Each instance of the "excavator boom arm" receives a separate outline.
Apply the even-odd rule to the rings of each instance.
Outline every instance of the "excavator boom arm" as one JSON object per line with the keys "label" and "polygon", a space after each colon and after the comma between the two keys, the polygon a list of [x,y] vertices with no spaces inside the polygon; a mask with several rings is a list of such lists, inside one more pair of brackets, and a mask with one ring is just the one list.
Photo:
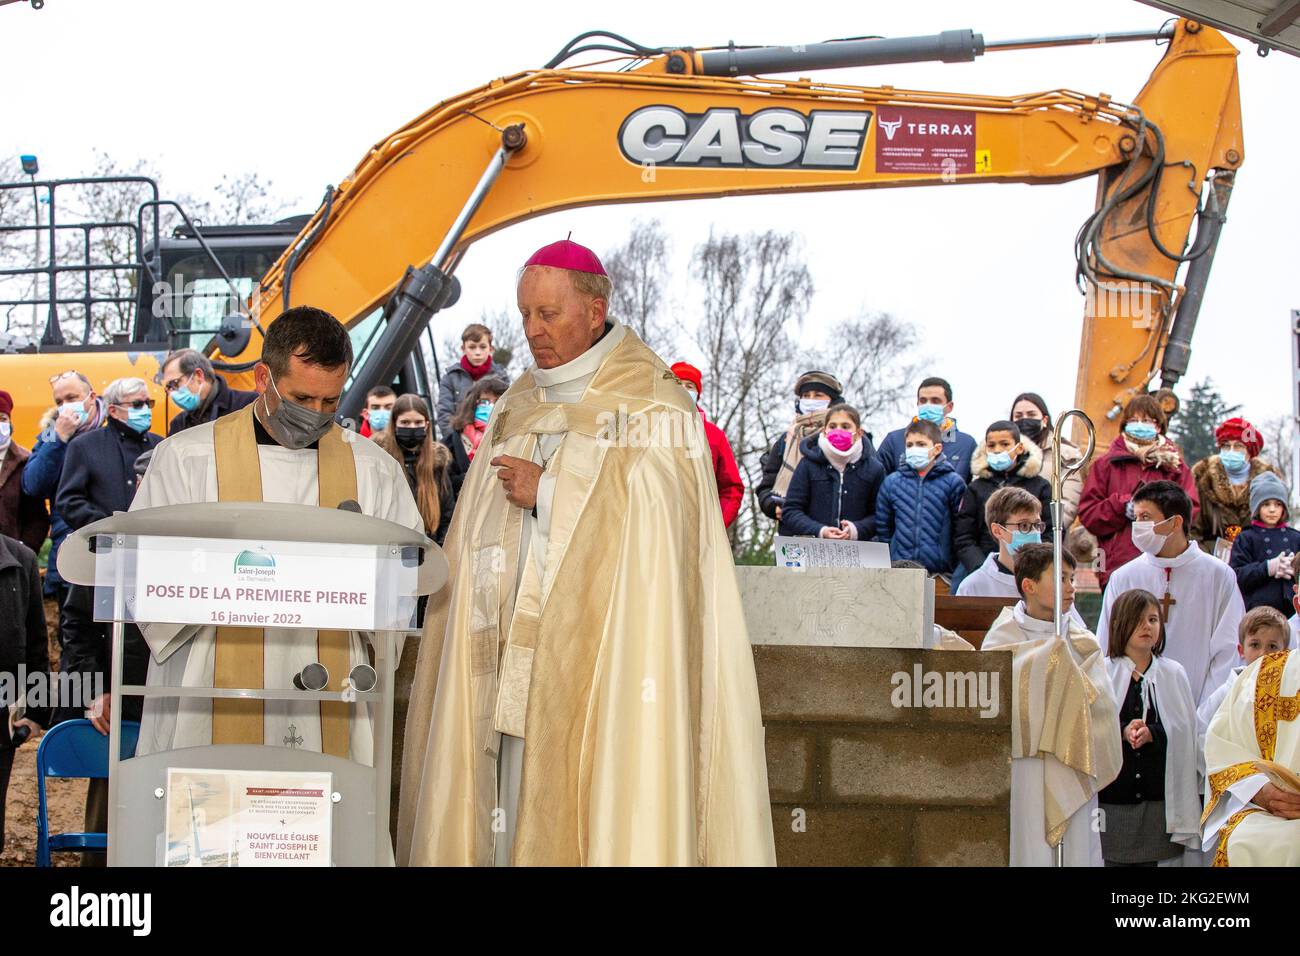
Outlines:
{"label": "excavator boom arm", "polygon": [[[1243,160],[1234,48],[1215,31],[1180,20],[1162,60],[1133,105],[1065,90],[1001,97],[700,75],[701,54],[677,58],[689,65],[686,74],[668,73],[672,54],[652,57],[635,72],[544,69],[511,75],[432,108],[370,150],[263,280],[250,306],[263,327],[290,304],[312,303],[352,324],[389,301],[409,267],[444,266],[481,236],[545,212],[588,205],[817,190],[877,188],[974,182],[1056,183],[1099,173],[1098,220],[1078,258],[1089,283],[1123,281],[1141,289],[1098,317],[1090,295],[1080,362],[1077,403],[1097,419],[1129,389],[1141,388],[1155,372],[1177,296],[1176,277],[1209,170],[1235,170]],[[522,131],[523,145],[504,151],[504,166],[466,221],[463,212],[510,130]],[[255,337],[235,362],[256,358],[261,338]]]}

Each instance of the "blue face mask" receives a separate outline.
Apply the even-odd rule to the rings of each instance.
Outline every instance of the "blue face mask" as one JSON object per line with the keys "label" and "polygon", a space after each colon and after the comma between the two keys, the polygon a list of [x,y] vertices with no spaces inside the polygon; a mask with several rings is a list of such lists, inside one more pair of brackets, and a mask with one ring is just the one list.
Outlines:
{"label": "blue face mask", "polygon": [[930,455],[928,449],[916,447],[906,448],[904,457],[906,462],[910,467],[919,472],[929,465],[930,461]]}
{"label": "blue face mask", "polygon": [[998,472],[1004,472],[1009,470],[1013,464],[1013,460],[1010,454],[1006,452],[994,452],[987,455],[987,461],[990,468]]}
{"label": "blue face mask", "polygon": [[84,423],[88,416],[85,406],[85,401],[70,402],[63,403],[59,407],[61,411],[64,408],[70,408],[74,410],[77,416],[78,423]]}
{"label": "blue face mask", "polygon": [[938,426],[941,426],[945,418],[943,406],[926,403],[918,406],[917,419],[930,422]]}
{"label": "blue face mask", "polygon": [[178,407],[187,412],[192,411],[197,408],[200,402],[200,397],[198,393],[191,391],[188,384],[177,388],[171,393],[171,399]]}
{"label": "blue face mask", "polygon": [[1222,451],[1219,456],[1222,464],[1227,471],[1233,473],[1241,473],[1248,469],[1248,461],[1244,452],[1236,451]]}
{"label": "blue face mask", "polygon": [[1157,427],[1153,423],[1132,421],[1125,426],[1125,432],[1131,437],[1143,441],[1149,441],[1155,439],[1158,433]]}
{"label": "blue face mask", "polygon": [[475,412],[475,417],[477,421],[485,423],[489,420],[493,407],[492,403],[486,402],[480,402],[477,406]]}
{"label": "blue face mask", "polygon": [[1013,555],[1022,547],[1029,544],[1036,544],[1041,543],[1042,539],[1041,533],[1037,531],[1030,532],[1012,531],[1012,539],[1008,547],[1008,551]]}
{"label": "blue face mask", "polygon": [[391,416],[391,410],[387,409],[371,409],[368,414],[368,419],[372,432],[378,432],[387,429]]}
{"label": "blue face mask", "polygon": [[152,419],[152,410],[146,406],[142,408],[131,408],[128,412],[127,425],[131,428],[139,433],[144,433],[150,428]]}

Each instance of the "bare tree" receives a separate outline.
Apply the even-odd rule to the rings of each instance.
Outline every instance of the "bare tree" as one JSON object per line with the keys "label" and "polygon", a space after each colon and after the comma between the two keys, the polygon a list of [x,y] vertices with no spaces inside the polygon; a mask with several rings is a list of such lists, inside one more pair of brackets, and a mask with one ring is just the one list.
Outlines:
{"label": "bare tree", "polygon": [[204,199],[187,198],[180,201],[190,218],[210,225],[236,225],[273,222],[291,212],[298,204],[298,198],[289,199],[276,193],[273,180],[262,181],[256,172],[233,176],[225,173],[220,182],[214,187],[210,198]]}
{"label": "bare tree", "polygon": [[609,307],[612,315],[633,329],[651,349],[660,354],[671,353],[677,334],[675,324],[664,315],[667,310],[664,292],[667,287],[670,241],[659,219],[639,220],[632,222],[629,236],[624,244],[603,257],[602,261],[613,284],[613,295]]}
{"label": "bare tree", "polygon": [[[915,350],[919,343],[919,335],[915,326],[887,313],[869,313],[864,310],[854,317],[838,321],[829,329],[828,340],[834,343],[839,357],[828,370],[836,374],[843,384],[845,400],[858,409],[868,430],[888,424],[898,415],[905,400],[911,399],[915,381],[926,360],[916,356]],[[820,354],[808,352],[801,363],[804,368],[824,367],[828,363]]]}
{"label": "bare tree", "polygon": [[[796,350],[787,329],[801,324],[814,293],[814,284],[803,258],[802,242],[797,234],[771,231],[745,235],[713,234],[693,252],[692,276],[699,284],[704,312],[695,331],[695,342],[705,356],[703,400],[715,423],[726,433],[749,489],[757,485],[761,472],[759,458],[787,423],[787,395]],[[733,548],[738,555],[758,555],[770,549],[774,528],[762,515],[752,494],[732,530]]]}
{"label": "bare tree", "polygon": [[[35,268],[44,262],[42,253],[45,246],[39,233],[33,232],[39,199],[30,188],[0,190],[0,227],[15,228],[23,231],[0,231],[0,268]],[[30,300],[38,297],[39,279],[35,274],[0,277],[0,299],[15,300]],[[30,336],[33,311],[31,307],[5,306],[3,331]],[[0,162],[0,182],[20,182],[23,178],[20,163],[16,156]],[[37,316],[45,314],[45,307],[36,309]]]}
{"label": "bare tree", "polygon": [[[73,229],[61,231],[56,241],[59,264],[113,266],[93,271],[60,273],[57,278],[59,299],[92,299],[89,309],[82,303],[66,303],[58,306],[59,323],[69,344],[106,343],[119,334],[129,332],[135,308],[139,277],[134,265],[138,260],[135,225],[140,204],[152,198],[152,191],[145,183],[113,182],[63,187],[56,198],[60,223],[105,223],[85,231]],[[140,160],[126,166],[101,151],[87,177],[101,178],[137,176],[158,179],[157,173]],[[171,219],[166,217],[160,227],[164,233],[170,225]],[[141,237],[146,243],[152,240],[152,234]]]}
{"label": "bare tree", "polygon": [[[56,254],[59,266],[93,265],[107,268],[59,273],[56,280],[59,299],[83,300],[58,304],[57,313],[63,334],[70,344],[103,343],[130,331],[140,282],[136,229],[141,204],[153,197],[147,183],[102,182],[61,186],[55,198],[60,224],[102,223],[88,230],[60,229],[56,239]],[[256,173],[224,176],[209,198],[176,197],[193,220],[211,223],[238,224],[273,220],[284,214],[289,205],[274,195],[271,181],[263,182]],[[159,182],[159,174],[144,162],[122,163],[102,151],[84,176],[91,178],[147,177]],[[0,261],[9,266],[33,263],[36,254],[29,241],[30,233],[0,234]],[[25,191],[0,190],[0,225],[27,225],[32,219],[31,203],[24,203]],[[35,283],[25,278],[15,296],[15,282],[0,283],[4,298],[37,298],[35,290],[45,292],[43,280]],[[166,236],[181,220],[174,210],[163,206],[159,214],[159,236]],[[39,338],[43,331],[48,308],[37,309],[37,327],[21,330]],[[146,210],[141,241],[146,245],[153,241],[152,217]],[[0,166],[0,179],[18,178],[17,167]],[[42,249],[48,248],[48,233],[42,233]],[[20,313],[10,309],[10,318],[21,318]]]}

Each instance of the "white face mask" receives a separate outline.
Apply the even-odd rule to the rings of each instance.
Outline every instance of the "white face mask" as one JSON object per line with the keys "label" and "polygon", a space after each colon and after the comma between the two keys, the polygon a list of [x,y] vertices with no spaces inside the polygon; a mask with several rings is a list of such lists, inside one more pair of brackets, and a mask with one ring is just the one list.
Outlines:
{"label": "white face mask", "polygon": [[830,406],[830,401],[826,399],[800,398],[798,404],[800,413],[805,415],[824,411]]}
{"label": "white face mask", "polygon": [[12,427],[10,422],[0,422],[0,449],[6,448],[10,442]]}
{"label": "white face mask", "polygon": [[1156,522],[1148,521],[1134,521],[1132,527],[1132,539],[1135,546],[1141,551],[1150,555],[1156,555],[1162,550],[1170,536],[1170,533],[1160,534],[1154,531]]}

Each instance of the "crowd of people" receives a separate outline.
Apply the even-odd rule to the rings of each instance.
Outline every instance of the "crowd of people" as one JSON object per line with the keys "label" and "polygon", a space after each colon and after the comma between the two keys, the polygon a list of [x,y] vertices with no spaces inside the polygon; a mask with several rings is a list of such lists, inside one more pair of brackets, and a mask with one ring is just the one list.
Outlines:
{"label": "crowd of people", "polygon": [[[1007,418],[987,425],[981,442],[956,427],[951,386],[942,378],[927,378],[918,385],[916,414],[875,448],[833,374],[810,370],[795,382],[795,415],[788,430],[765,454],[757,502],[786,535],[887,542],[894,565],[922,567],[960,596],[997,597],[1016,601],[985,636],[983,650],[1029,641],[1054,627],[1054,588],[1061,587],[1066,632],[1111,694],[1096,752],[1114,751],[1114,767],[1090,805],[1104,813],[1106,827],[1083,826],[1068,839],[1075,864],[1150,865],[1223,859],[1213,823],[1206,829],[1204,858],[1200,857],[1202,803],[1214,808],[1235,781],[1217,774],[1205,739],[1242,669],[1270,653],[1295,647],[1300,627],[1300,532],[1289,526],[1291,493],[1277,468],[1262,458],[1263,439],[1249,421],[1234,417],[1217,424],[1215,453],[1191,465],[1168,432],[1168,415],[1154,396],[1138,395],[1125,406],[1115,440],[1085,468],[1062,479],[1059,495],[1066,546],[1056,579],[1051,546],[1042,542],[1052,529],[1053,472],[1058,444],[1064,467],[1079,463],[1081,451],[1056,433],[1042,397],[1024,392],[1012,400]],[[1036,786],[1017,785],[1014,766],[1012,863],[1050,863],[1042,833],[1021,832],[1013,821],[1041,820],[1042,768]],[[1076,555],[1091,565],[1103,590],[1101,615],[1094,632],[1073,605]],[[1290,808],[1288,793],[1252,777],[1253,806],[1285,817]],[[1039,801],[1036,808],[1016,807],[1019,799]]]}
{"label": "crowd of people", "polygon": [[[916,412],[877,447],[834,373],[810,369],[795,381],[791,424],[762,457],[755,501],[783,535],[886,543],[894,565],[921,567],[960,596],[1009,598],[1019,602],[991,630],[985,648],[1027,639],[1052,621],[1054,589],[1061,588],[1070,634],[1090,632],[1073,603],[1076,558],[1094,566],[1105,592],[1095,640],[1105,661],[1122,766],[1097,797],[1111,824],[1100,837],[1100,853],[1113,865],[1152,864],[1181,858],[1199,831],[1207,727],[1243,666],[1296,642],[1300,532],[1289,526],[1290,492],[1277,469],[1261,457],[1264,442],[1250,422],[1235,417],[1218,425],[1216,453],[1192,465],[1167,433],[1168,416],[1153,396],[1137,395],[1122,412],[1118,437],[1085,469],[1062,478],[1059,509],[1069,545],[1058,569],[1044,540],[1051,530],[1056,449],[1066,467],[1079,463],[1082,452],[1056,431],[1043,397],[1027,391],[1012,398],[1005,418],[987,424],[980,439],[958,428],[951,385],[941,377],[926,377],[916,388]],[[50,379],[52,403],[30,452],[11,441],[13,399],[0,390],[0,574],[11,576],[9,626],[0,630],[0,668],[48,668],[36,554],[50,541],[43,596],[59,606],[58,640],[64,671],[106,675],[107,626],[94,621],[90,589],[65,583],[57,574],[57,550],[71,532],[129,506],[161,435],[155,429],[155,402],[141,378],[118,378],[97,395],[87,376],[72,369]],[[428,536],[442,544],[471,463],[482,446],[493,407],[509,390],[510,376],[494,359],[491,330],[476,323],[463,330],[461,357],[440,379],[435,408],[424,397],[383,386],[370,390],[357,429],[401,465]],[[164,429],[170,435],[245,409],[260,393],[230,388],[202,353],[186,348],[167,355],[158,380],[179,410]],[[726,436],[699,408],[702,372],[680,361],[670,369],[702,415],[724,526],[735,522],[746,491]],[[82,712],[33,712],[0,720],[0,797],[14,756],[9,737]],[[137,630],[130,627],[124,669],[128,681],[142,684],[149,654]],[[104,829],[103,782],[92,782],[87,804],[87,830]],[[106,696],[89,708],[97,728],[108,730]]]}

